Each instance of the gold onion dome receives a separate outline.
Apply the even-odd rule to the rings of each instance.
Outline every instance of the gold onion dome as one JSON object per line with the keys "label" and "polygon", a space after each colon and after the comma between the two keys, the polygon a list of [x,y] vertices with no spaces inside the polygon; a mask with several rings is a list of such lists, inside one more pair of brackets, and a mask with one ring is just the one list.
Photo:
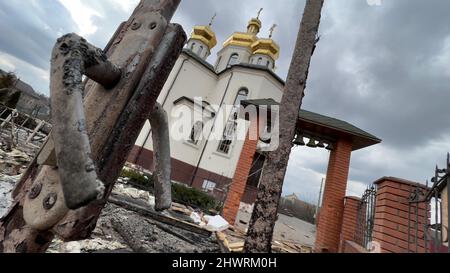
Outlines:
{"label": "gold onion dome", "polygon": [[270,30],[270,33],[269,38],[263,38],[259,39],[252,44],[251,47],[253,54],[261,54],[270,56],[273,60],[277,60],[279,57],[280,52],[280,48],[278,44],[272,39],[273,32],[276,26],[275,24]]}
{"label": "gold onion dome", "polygon": [[259,18],[260,12],[261,14],[262,9],[259,10],[257,18],[252,18],[249,22],[247,28],[247,32],[236,32],[231,35],[224,43],[223,46],[225,47],[231,45],[246,47],[250,49],[251,49],[252,44],[256,42],[258,39],[256,35],[258,34],[262,26],[262,24]]}
{"label": "gold onion dome", "polygon": [[217,45],[217,41],[216,36],[214,32],[211,28],[210,26],[195,26],[191,35],[191,39],[199,40],[208,46],[210,50],[216,46]]}
{"label": "gold onion dome", "polygon": [[215,18],[216,18],[217,14],[213,14],[215,15],[212,17],[208,26],[195,26],[191,35],[191,39],[198,40],[202,42],[208,46],[210,50],[216,46],[217,44],[217,39],[215,33],[211,28],[212,25]]}

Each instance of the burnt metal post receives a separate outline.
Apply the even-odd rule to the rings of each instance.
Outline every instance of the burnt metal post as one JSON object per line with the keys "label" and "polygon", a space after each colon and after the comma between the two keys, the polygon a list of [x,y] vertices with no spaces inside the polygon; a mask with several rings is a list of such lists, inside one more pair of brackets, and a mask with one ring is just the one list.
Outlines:
{"label": "burnt metal post", "polygon": [[310,63],[317,41],[317,37],[324,0],[307,0],[290,68],[287,79],[284,94],[280,106],[280,115],[279,146],[277,150],[268,154],[267,161],[262,174],[261,181],[245,244],[244,251],[257,253],[260,252],[266,253],[271,252],[271,247],[275,223],[277,219],[279,201],[281,196],[282,188],[293,143],[299,113],[309,72]]}
{"label": "burnt metal post", "polygon": [[[56,234],[65,241],[79,240],[87,238],[95,227],[98,218],[140,131],[154,106],[161,90],[186,41],[186,36],[180,25],[168,24],[181,0],[142,0],[139,4],[128,21],[122,25],[108,46],[107,59],[99,53],[97,63],[88,62],[99,51],[93,50],[82,39],[76,39],[71,42],[80,44],[78,54],[70,51],[78,70],[67,71],[62,62],[62,74],[53,73],[57,76],[62,75],[62,86],[52,85],[53,103],[65,104],[59,99],[73,89],[72,97],[65,102],[76,121],[72,128],[52,132],[47,142],[25,172],[13,193],[14,202],[6,216],[0,221],[0,252],[44,252]],[[75,210],[70,210],[66,207],[65,190],[76,190],[76,184],[71,185],[73,175],[83,164],[85,173],[95,173],[98,180],[103,182],[105,189],[101,199],[90,202],[86,201],[93,199],[91,194],[83,201],[79,203],[74,199],[71,207],[85,206]],[[58,166],[64,157],[61,153],[65,148],[60,138],[69,131],[74,133],[72,147],[84,146],[75,171],[65,164],[61,164],[67,172],[67,176],[59,172]],[[68,49],[60,43],[59,47],[53,56],[52,65],[56,65]],[[90,78],[80,91],[81,72]],[[84,101],[85,123],[82,114],[83,105],[79,103],[80,95],[84,90],[85,96]],[[118,72],[116,68],[120,68],[120,80],[114,85]],[[93,181],[94,174],[87,179],[88,186]],[[55,113],[65,115],[64,109],[58,109]],[[89,142],[91,151],[87,152],[86,138]]]}

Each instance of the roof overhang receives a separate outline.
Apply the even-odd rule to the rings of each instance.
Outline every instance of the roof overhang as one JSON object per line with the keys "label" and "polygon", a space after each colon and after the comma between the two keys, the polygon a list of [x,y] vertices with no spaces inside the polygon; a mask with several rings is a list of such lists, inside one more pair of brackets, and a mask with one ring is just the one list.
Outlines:
{"label": "roof overhang", "polygon": [[[354,151],[381,143],[381,140],[373,135],[347,122],[308,111],[304,110],[300,110],[297,125],[297,131],[307,136],[325,139],[331,141],[337,141],[338,139],[345,138],[351,140],[352,144],[352,150]],[[242,106],[253,105],[260,107],[266,107],[271,108],[275,105],[279,106],[279,103],[271,99],[261,99],[257,100],[247,100],[242,102]]]}

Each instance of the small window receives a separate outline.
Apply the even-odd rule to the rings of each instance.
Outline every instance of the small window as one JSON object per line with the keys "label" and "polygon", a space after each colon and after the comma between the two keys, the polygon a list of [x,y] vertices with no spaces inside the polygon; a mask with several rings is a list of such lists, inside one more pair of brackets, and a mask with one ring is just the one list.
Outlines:
{"label": "small window", "polygon": [[192,51],[193,51],[196,44],[197,43],[192,43],[190,49]]}
{"label": "small window", "polygon": [[207,180],[204,180],[202,187],[202,189],[206,192],[213,192],[215,189],[217,184],[215,182]]}
{"label": "small window", "polygon": [[268,61],[267,60],[266,67],[270,68],[270,61]]}
{"label": "small window", "polygon": [[225,127],[222,140],[221,141],[218,148],[218,151],[222,153],[228,154],[230,150],[237,126],[238,113],[241,105],[241,101],[247,99],[248,95],[248,89],[244,88],[241,88],[238,92],[234,104],[234,106],[229,119]]}
{"label": "small window", "polygon": [[194,144],[197,145],[201,137],[203,131],[203,127],[204,125],[201,121],[197,121],[194,125],[191,131],[190,137],[189,138],[189,142]]}
{"label": "small window", "polygon": [[231,66],[236,64],[238,63],[239,55],[237,53],[233,53],[230,57],[229,62],[228,60],[228,65],[226,66]]}
{"label": "small window", "polygon": [[262,57],[259,57],[257,63],[257,65],[261,65],[263,60]]}
{"label": "small window", "polygon": [[203,46],[200,46],[197,53],[200,57],[202,53],[204,48]]}

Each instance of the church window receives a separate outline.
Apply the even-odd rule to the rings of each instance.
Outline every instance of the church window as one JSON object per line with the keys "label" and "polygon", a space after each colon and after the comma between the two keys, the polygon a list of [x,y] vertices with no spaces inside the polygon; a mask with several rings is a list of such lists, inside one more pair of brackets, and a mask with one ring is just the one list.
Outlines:
{"label": "church window", "polygon": [[192,43],[190,49],[192,51],[193,51],[196,44],[197,43]]}
{"label": "church window", "polygon": [[194,144],[197,145],[201,137],[203,130],[203,126],[204,126],[203,122],[199,121],[197,121],[194,125],[191,131],[190,137],[189,138],[189,142]]}
{"label": "church window", "polygon": [[204,47],[202,46],[200,46],[198,50],[198,53],[196,53],[200,56],[202,54]]}
{"label": "church window", "polygon": [[261,56],[259,59],[258,57],[257,65],[261,65],[263,60]]}
{"label": "church window", "polygon": [[234,105],[234,106],[230,115],[230,117],[225,127],[223,135],[223,138],[220,143],[218,149],[218,151],[223,153],[228,154],[234,138],[237,125],[238,113],[241,105],[241,101],[245,100],[248,96],[248,90],[245,88],[241,88],[238,93],[235,100]]}
{"label": "church window", "polygon": [[239,55],[237,53],[233,53],[230,57],[229,62],[228,60],[228,65],[227,65],[228,67],[234,65],[238,63]]}

